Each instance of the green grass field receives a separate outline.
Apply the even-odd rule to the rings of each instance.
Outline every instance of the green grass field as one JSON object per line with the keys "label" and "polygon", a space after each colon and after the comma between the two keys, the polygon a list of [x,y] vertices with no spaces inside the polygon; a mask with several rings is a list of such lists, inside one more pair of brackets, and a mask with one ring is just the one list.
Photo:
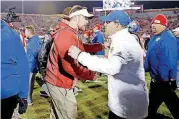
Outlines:
{"label": "green grass field", "polygon": [[[78,118],[76,119],[107,119],[108,115],[107,100],[107,88],[106,79],[105,77],[101,77],[97,79],[99,79],[99,82],[95,83],[83,83],[79,81],[78,86],[84,91],[80,93],[79,94],[76,98],[77,98],[78,106]],[[39,96],[40,88],[36,83],[33,95],[34,106],[29,106],[27,112],[23,116],[22,115],[23,119],[49,119],[49,112],[50,114],[49,108],[50,110],[49,104],[47,100]],[[166,107],[165,104],[162,104],[159,109],[159,113],[166,116],[162,119],[172,119],[172,117],[170,113]],[[146,79],[148,83],[148,85],[149,87],[150,77],[147,73],[146,75]],[[179,96],[179,91],[177,93]]]}

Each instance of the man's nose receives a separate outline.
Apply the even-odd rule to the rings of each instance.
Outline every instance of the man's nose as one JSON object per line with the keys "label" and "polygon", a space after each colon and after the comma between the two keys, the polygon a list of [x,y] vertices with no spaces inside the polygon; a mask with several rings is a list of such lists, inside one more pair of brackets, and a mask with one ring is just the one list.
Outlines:
{"label": "man's nose", "polygon": [[87,25],[89,22],[87,19],[86,21]]}

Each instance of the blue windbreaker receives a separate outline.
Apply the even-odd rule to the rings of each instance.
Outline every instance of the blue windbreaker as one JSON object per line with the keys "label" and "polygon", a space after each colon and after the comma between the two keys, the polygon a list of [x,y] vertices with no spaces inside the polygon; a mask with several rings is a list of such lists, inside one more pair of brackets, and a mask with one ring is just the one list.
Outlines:
{"label": "blue windbreaker", "polygon": [[175,37],[170,30],[167,29],[161,33],[157,35],[153,36],[149,42],[148,47],[148,51],[146,55],[145,65],[144,65],[146,73],[147,72],[149,72],[152,78],[158,80],[163,80],[176,79],[177,69],[178,51],[177,45],[177,41]]}
{"label": "blue windbreaker", "polygon": [[38,54],[40,50],[42,44],[42,40],[36,35],[34,36],[28,40],[27,45],[27,55],[30,71],[32,73],[37,73],[38,71]]}
{"label": "blue windbreaker", "polygon": [[[92,43],[99,43],[104,44],[104,37],[101,31],[99,31],[95,33],[95,36],[93,40],[92,39]],[[105,55],[105,51],[103,50],[101,51],[96,53],[95,55]]]}
{"label": "blue windbreaker", "polygon": [[20,37],[16,31],[15,31],[7,25],[4,21],[1,21],[1,99],[3,99],[16,95],[17,93],[19,97],[23,98],[27,98],[29,83],[29,70],[27,58],[26,54],[21,41]]}

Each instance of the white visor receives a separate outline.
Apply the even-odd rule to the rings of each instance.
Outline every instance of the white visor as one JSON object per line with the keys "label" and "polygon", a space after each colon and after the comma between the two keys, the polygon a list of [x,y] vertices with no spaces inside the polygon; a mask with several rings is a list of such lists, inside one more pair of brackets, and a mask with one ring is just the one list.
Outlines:
{"label": "white visor", "polygon": [[80,10],[70,14],[69,17],[70,18],[74,17],[75,16],[81,15],[89,18],[89,17],[93,17],[95,15],[88,13],[87,9],[83,9],[81,10]]}

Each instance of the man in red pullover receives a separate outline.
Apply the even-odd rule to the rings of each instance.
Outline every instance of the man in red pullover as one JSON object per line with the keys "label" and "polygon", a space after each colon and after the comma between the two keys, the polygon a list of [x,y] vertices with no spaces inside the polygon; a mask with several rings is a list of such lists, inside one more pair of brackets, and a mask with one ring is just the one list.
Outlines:
{"label": "man in red pullover", "polygon": [[[77,104],[72,88],[74,84],[73,85],[73,81],[76,77],[76,79],[87,80],[93,80],[95,75],[95,73],[89,70],[80,64],[75,60],[68,55],[68,49],[73,45],[77,46],[79,48],[83,51],[94,53],[99,51],[103,49],[103,46],[100,44],[89,45],[83,44],[82,43],[78,38],[78,30],[85,30],[85,28],[88,23],[88,18],[94,16],[90,14],[89,14],[86,8],[84,7],[78,6],[74,6],[71,10],[69,17],[70,21],[67,23],[61,22],[56,30],[57,30],[56,34],[54,34],[54,42],[51,49],[50,54],[48,61],[46,73],[46,77],[45,77],[50,94],[51,95],[53,104],[55,108],[56,115],[57,115],[59,119],[75,119],[77,115]],[[50,117],[51,119],[55,119],[52,112]]]}

